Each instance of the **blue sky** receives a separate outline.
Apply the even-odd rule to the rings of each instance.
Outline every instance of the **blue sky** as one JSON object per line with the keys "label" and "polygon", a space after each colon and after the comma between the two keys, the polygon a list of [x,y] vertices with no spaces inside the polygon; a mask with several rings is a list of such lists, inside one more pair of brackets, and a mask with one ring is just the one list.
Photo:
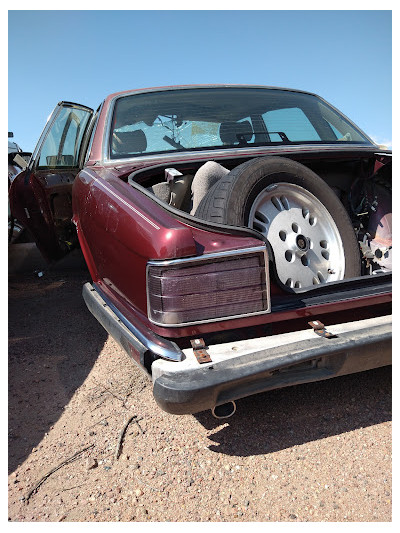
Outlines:
{"label": "blue sky", "polygon": [[26,151],[32,151],[50,113],[58,101],[65,100],[97,107],[106,95],[121,90],[164,85],[206,83],[246,83],[295,88],[317,93],[339,109],[379,143],[392,145],[392,52],[391,11],[312,11],[260,11],[208,11],[134,11],[9,11],[8,30],[9,61],[8,70],[8,130],[14,132],[14,140]]}

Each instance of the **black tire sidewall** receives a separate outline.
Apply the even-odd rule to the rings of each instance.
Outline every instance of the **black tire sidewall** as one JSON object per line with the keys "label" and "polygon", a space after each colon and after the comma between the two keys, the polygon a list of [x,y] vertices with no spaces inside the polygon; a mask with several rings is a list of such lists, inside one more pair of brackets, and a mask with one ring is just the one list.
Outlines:
{"label": "black tire sidewall", "polygon": [[[229,184],[225,186],[226,194],[226,201],[223,211],[223,223],[238,226],[248,226],[249,213],[256,198],[269,185],[279,183],[287,183],[297,185],[305,189],[315,196],[327,209],[336,225],[340,234],[345,254],[345,277],[355,277],[360,275],[361,264],[360,260],[359,247],[351,221],[345,208],[340,200],[332,190],[320,177],[307,167],[299,163],[286,158],[272,156],[248,161],[232,170],[223,180],[229,179]],[[213,188],[215,194],[218,188]]]}

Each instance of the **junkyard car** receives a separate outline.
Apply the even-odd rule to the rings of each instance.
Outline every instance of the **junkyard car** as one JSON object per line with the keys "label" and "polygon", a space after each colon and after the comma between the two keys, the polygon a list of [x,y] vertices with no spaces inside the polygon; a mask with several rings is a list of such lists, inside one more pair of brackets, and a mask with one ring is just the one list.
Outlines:
{"label": "junkyard car", "polygon": [[83,296],[90,311],[142,369],[152,377],[154,398],[169,413],[184,414],[210,409],[219,417],[232,415],[238,398],[280,387],[325,379],[391,364],[391,152],[379,146],[337,110],[317,95],[301,91],[255,86],[182,86],[120,92],[107,97],[96,112],[85,106],[61,101],[50,117],[27,168],[13,182],[10,192],[12,214],[32,232],[41,251],[52,262],[80,245],[93,281],[83,286]]}

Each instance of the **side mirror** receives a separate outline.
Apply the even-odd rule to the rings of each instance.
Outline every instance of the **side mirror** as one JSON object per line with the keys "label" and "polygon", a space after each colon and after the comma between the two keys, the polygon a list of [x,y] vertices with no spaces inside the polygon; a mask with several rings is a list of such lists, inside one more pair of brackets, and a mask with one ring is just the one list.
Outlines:
{"label": "side mirror", "polygon": [[8,132],[8,138],[13,138],[14,136],[13,132]]}

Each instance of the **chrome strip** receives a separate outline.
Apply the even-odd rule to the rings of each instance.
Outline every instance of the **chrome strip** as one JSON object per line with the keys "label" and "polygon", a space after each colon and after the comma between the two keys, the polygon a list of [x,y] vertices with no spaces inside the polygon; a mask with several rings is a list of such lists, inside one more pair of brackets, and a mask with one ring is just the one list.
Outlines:
{"label": "chrome strip", "polygon": [[265,252],[267,248],[263,245],[259,246],[240,249],[209,253],[199,256],[179,258],[178,259],[160,260],[149,260],[147,264],[149,266],[159,266],[163,267],[168,266],[172,266],[178,264],[192,263],[200,261],[217,259],[229,256],[247,254],[261,252]]}
{"label": "chrome strip", "polygon": [[147,328],[145,332],[141,331],[138,327],[131,323],[111,302],[108,297],[106,297],[101,289],[93,282],[93,287],[106,304],[136,338],[143,346],[156,355],[164,359],[174,361],[182,361],[185,357],[183,353],[178,346],[174,343],[157,335]]}
{"label": "chrome strip", "polygon": [[[258,246],[256,247],[246,248],[237,250],[217,252],[194,257],[158,261],[152,260],[148,261],[146,268],[146,281],[147,303],[148,317],[151,323],[164,327],[183,327],[191,325],[217,322],[266,314],[271,313],[270,287],[268,263],[268,258],[266,246]],[[266,281],[267,302],[268,306],[266,310],[238,315],[227,316],[209,319],[171,324],[162,323],[154,321],[150,315],[149,286],[148,279],[150,266],[170,266],[180,264],[186,264],[195,263],[202,261],[210,260],[238,255],[248,254],[262,252],[264,256],[264,261]]]}

